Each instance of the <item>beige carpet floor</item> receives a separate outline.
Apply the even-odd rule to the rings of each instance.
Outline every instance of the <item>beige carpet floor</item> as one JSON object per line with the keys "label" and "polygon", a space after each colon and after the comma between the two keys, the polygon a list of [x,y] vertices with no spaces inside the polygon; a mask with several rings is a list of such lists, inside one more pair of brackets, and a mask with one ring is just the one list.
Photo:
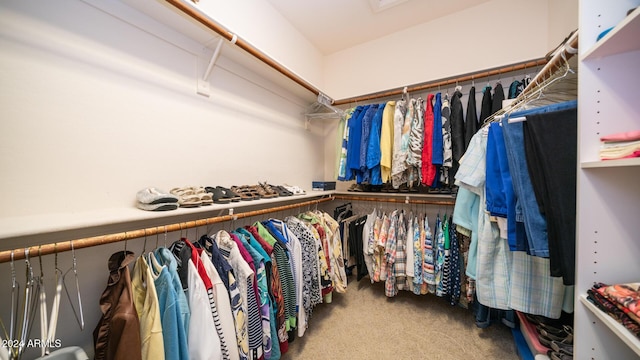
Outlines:
{"label": "beige carpet floor", "polygon": [[486,359],[514,360],[518,359],[510,329],[501,324],[494,324],[486,329],[479,329],[475,325],[471,311],[456,306],[452,307],[442,299],[433,295],[417,296],[403,290],[397,297],[389,299],[384,294],[384,283],[371,284],[366,277],[359,282],[351,281],[345,294],[333,294],[333,302],[329,304],[321,304],[316,307],[305,335],[289,344],[289,351],[281,359],[286,360],[298,359],[311,360],[348,359],[461,360]]}

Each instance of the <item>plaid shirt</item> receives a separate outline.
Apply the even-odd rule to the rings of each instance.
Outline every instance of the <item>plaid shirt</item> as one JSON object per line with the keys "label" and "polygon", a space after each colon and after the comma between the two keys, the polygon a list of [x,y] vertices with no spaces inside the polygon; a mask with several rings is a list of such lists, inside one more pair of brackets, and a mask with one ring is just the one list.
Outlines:
{"label": "plaid shirt", "polygon": [[403,212],[400,212],[396,228],[396,247],[395,270],[396,284],[397,290],[403,290],[408,289],[406,272],[407,258],[406,246],[407,238],[406,220]]}
{"label": "plaid shirt", "polygon": [[398,210],[394,210],[390,217],[391,219],[389,228],[389,232],[385,247],[386,273],[385,290],[385,294],[388,298],[397,295],[396,278],[395,264],[397,253],[396,251],[397,247],[397,235],[396,233],[398,221]]}

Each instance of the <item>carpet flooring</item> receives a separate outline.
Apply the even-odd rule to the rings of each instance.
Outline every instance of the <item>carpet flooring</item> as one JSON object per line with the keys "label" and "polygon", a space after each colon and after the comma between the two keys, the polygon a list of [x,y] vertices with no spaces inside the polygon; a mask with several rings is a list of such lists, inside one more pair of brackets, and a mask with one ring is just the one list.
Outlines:
{"label": "carpet flooring", "polygon": [[350,276],[351,281],[345,294],[333,294],[332,303],[322,303],[315,308],[304,336],[289,344],[289,350],[281,359],[286,360],[301,359],[306,360],[355,359],[452,360],[497,359],[504,360],[519,359],[510,329],[503,325],[496,323],[485,329],[476,328],[471,310],[448,304],[445,300],[430,294],[419,296],[402,290],[395,298],[387,298],[384,294],[384,283],[371,284],[367,276],[358,283]]}

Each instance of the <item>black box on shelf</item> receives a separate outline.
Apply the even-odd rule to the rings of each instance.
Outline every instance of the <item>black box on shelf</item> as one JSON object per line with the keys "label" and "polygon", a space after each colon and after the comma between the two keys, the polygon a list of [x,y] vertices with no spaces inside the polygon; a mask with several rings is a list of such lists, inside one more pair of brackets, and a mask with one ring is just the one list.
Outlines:
{"label": "black box on shelf", "polygon": [[335,190],[336,186],[336,182],[334,181],[312,181],[312,190],[318,191]]}

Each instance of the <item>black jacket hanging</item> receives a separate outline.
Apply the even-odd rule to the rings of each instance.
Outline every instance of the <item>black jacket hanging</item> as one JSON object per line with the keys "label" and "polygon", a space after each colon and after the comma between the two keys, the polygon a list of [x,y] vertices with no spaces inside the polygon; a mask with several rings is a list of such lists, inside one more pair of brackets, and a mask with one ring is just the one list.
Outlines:
{"label": "black jacket hanging", "polygon": [[460,91],[455,91],[451,99],[451,113],[450,118],[452,150],[452,166],[450,172],[451,179],[454,179],[459,166],[459,161],[466,149],[465,142],[465,129],[463,109],[461,99],[462,95]]}
{"label": "black jacket hanging", "polygon": [[494,113],[499,110],[502,109],[502,102],[505,98],[504,91],[502,86],[500,82],[498,82],[495,87],[493,96],[492,101],[492,106],[491,113]]}
{"label": "black jacket hanging", "polygon": [[467,109],[465,121],[464,144],[464,148],[467,148],[473,135],[477,132],[478,128],[478,121],[476,103],[475,87],[473,85],[469,91]]}
{"label": "black jacket hanging", "polygon": [[492,110],[492,103],[491,86],[487,85],[483,90],[483,95],[481,107],[480,120],[479,118],[480,125],[484,123],[485,119],[486,119],[493,113]]}

